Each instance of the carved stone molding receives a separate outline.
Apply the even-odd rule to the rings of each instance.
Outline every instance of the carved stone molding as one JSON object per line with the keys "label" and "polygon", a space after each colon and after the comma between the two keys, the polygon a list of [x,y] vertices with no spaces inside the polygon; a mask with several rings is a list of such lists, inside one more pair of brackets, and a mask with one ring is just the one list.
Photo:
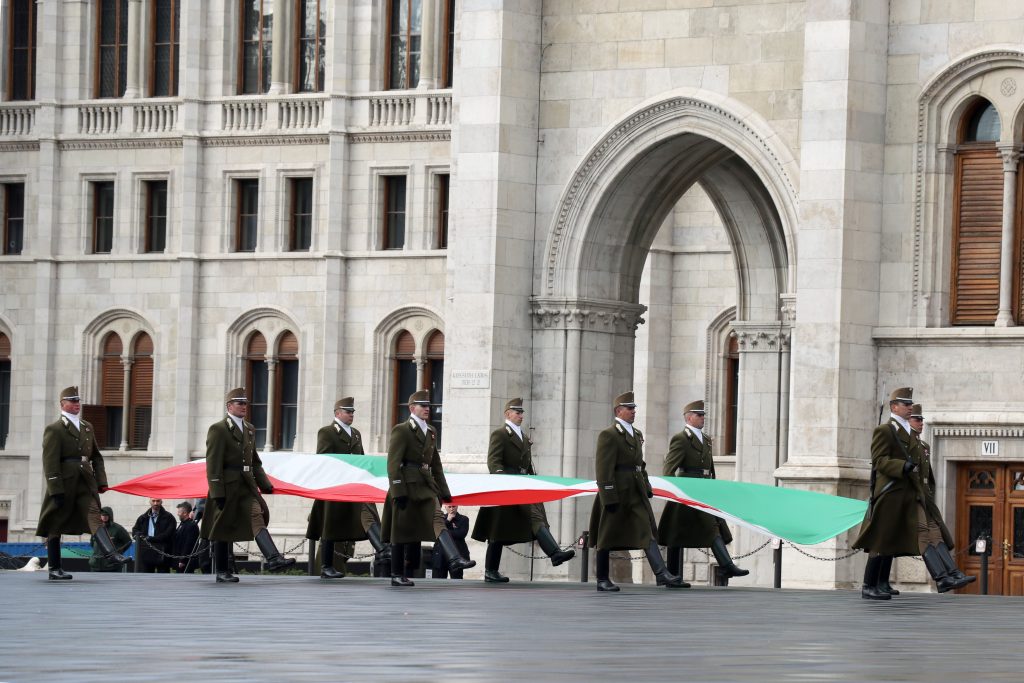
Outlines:
{"label": "carved stone molding", "polygon": [[450,131],[409,131],[407,132],[372,133],[358,133],[349,135],[350,140],[354,143],[389,143],[412,142],[449,142],[451,137]]}
{"label": "carved stone molding", "polygon": [[931,431],[934,437],[988,438],[1024,438],[1024,426],[965,425],[961,426],[934,426]]}
{"label": "carved stone molding", "polygon": [[200,143],[204,147],[266,146],[281,145],[325,145],[329,143],[329,135],[256,135],[252,136],[233,136],[201,138]]}
{"label": "carved stone molding", "polygon": [[24,141],[22,142],[8,142],[0,143],[0,152],[16,152],[37,151],[40,149],[40,145],[38,141]]}
{"label": "carved stone molding", "polygon": [[735,320],[732,325],[737,338],[738,346],[741,353],[745,352],[774,353],[781,350],[787,353],[790,349],[791,327],[784,323],[740,322]]}
{"label": "carved stone molding", "polygon": [[782,294],[780,297],[780,313],[781,319],[786,325],[791,326],[795,324],[796,316],[796,294]]}
{"label": "carved stone molding", "polygon": [[747,143],[755,145],[767,160],[791,197],[797,197],[796,186],[787,169],[787,165],[748,120],[716,104],[691,97],[678,96],[662,101],[636,112],[597,142],[590,153],[579,165],[559,202],[553,226],[546,262],[545,292],[550,295],[555,292],[555,280],[560,251],[569,240],[568,233],[576,222],[580,208],[586,194],[602,171],[602,167],[622,149],[632,144],[639,136],[666,121],[689,117],[729,131],[733,137],[737,136]]}
{"label": "carved stone molding", "polygon": [[531,300],[531,313],[534,319],[534,329],[566,329],[618,333],[633,333],[644,320],[641,315],[648,309],[644,305],[613,301],[606,301],[549,297],[536,297]]}
{"label": "carved stone molding", "polygon": [[174,148],[182,146],[182,140],[178,138],[112,138],[99,140],[65,140],[58,143],[59,151],[84,151],[118,149],[139,149]]}

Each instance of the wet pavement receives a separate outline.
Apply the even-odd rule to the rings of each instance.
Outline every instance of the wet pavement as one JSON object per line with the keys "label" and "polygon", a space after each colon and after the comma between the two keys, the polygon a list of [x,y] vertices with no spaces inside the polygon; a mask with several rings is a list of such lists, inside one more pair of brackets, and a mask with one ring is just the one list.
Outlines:
{"label": "wet pavement", "polygon": [[475,581],[418,580],[414,589],[394,589],[384,579],[348,578],[330,583],[302,576],[244,576],[238,585],[218,585],[208,576],[77,573],[73,582],[47,582],[45,572],[28,573],[0,571],[3,641],[0,651],[0,682],[187,681],[716,681],[1021,681],[1024,677],[1021,637],[1024,615],[1023,599],[965,595],[905,594],[887,603],[863,601],[855,592],[709,588],[670,591],[652,586],[623,585],[619,594],[598,594],[593,584],[516,582],[496,587]]}

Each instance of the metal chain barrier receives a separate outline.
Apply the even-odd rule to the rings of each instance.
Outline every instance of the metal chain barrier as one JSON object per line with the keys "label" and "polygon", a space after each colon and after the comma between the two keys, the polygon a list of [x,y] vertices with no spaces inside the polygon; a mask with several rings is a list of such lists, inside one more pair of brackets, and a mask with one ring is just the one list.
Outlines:
{"label": "metal chain barrier", "polygon": [[201,548],[194,553],[183,555],[176,555],[165,552],[151,544],[147,538],[139,536],[135,539],[138,546],[145,544],[149,549],[155,551],[160,557],[165,559],[184,560],[195,558],[205,554],[209,548]]}
{"label": "metal chain barrier", "polygon": [[[550,558],[547,554],[537,555],[522,553],[517,551],[510,546],[505,546],[505,549],[514,554],[521,557],[532,560],[545,560]],[[577,544],[573,543],[568,545],[559,547],[559,551],[565,551],[571,549],[575,549],[576,545]]]}
{"label": "metal chain barrier", "polygon": [[[745,554],[735,555],[731,556],[733,560],[743,559],[753,555],[771,544],[772,539],[769,539],[761,545]],[[703,548],[697,548],[697,550],[709,558],[713,558],[713,555]]]}
{"label": "metal chain barrier", "polygon": [[856,549],[852,550],[848,553],[834,557],[835,558],[820,557],[809,553],[800,548],[800,547],[788,542],[783,541],[784,544],[787,545],[806,557],[820,561],[835,562],[851,557],[859,553],[864,552],[860,549]]}
{"label": "metal chain barrier", "polygon": [[[266,558],[258,549],[255,551],[249,550],[248,544],[253,542],[252,541],[248,541],[244,547],[240,542],[234,542],[234,547],[249,555],[257,556],[266,560]],[[282,555],[290,555],[303,548],[308,540],[302,537],[296,545],[281,552]]]}

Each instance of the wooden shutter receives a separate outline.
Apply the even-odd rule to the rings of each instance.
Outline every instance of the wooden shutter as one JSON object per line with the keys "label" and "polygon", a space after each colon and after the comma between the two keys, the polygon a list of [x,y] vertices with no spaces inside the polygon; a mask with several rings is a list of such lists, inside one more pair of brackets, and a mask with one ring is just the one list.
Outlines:
{"label": "wooden shutter", "polygon": [[1002,161],[994,146],[985,145],[984,149],[971,149],[958,152],[954,198],[954,240],[952,258],[951,316],[953,325],[993,325],[998,312],[1002,221],[1003,179]]}
{"label": "wooden shutter", "polygon": [[100,448],[104,447],[107,442],[106,411],[104,406],[100,405],[90,405],[82,404],[80,414],[83,419],[92,424],[96,443]]}
{"label": "wooden shutter", "polygon": [[403,330],[396,339],[395,344],[395,358],[413,358],[415,350],[415,340],[409,332]]}
{"label": "wooden shutter", "polygon": [[153,390],[153,343],[149,335],[142,333],[135,342],[134,363],[132,367],[131,377],[128,445],[134,449],[143,449],[147,447],[151,429],[152,400]]}
{"label": "wooden shutter", "polygon": [[124,381],[123,367],[121,363],[122,343],[120,337],[115,333],[110,333],[104,341],[103,356],[101,363],[101,378],[100,405],[106,406],[119,407],[124,405],[123,399]]}
{"label": "wooden shutter", "polygon": [[427,358],[433,360],[444,360],[444,355],[445,341],[444,334],[437,330],[428,340],[426,354]]}
{"label": "wooden shutter", "polygon": [[250,337],[247,347],[246,357],[249,359],[264,359],[266,355],[267,347],[266,339],[261,333],[257,332]]}
{"label": "wooden shutter", "polygon": [[11,352],[11,344],[9,338],[4,334],[0,332],[0,360],[10,360]]}
{"label": "wooden shutter", "polygon": [[297,357],[299,348],[298,341],[294,334],[287,330],[282,336],[279,342],[278,349],[278,357],[291,359]]}

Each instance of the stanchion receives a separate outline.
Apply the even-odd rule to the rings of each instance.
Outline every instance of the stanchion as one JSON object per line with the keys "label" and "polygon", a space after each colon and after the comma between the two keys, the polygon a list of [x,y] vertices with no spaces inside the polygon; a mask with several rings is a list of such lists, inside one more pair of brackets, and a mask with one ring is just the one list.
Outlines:
{"label": "stanchion", "polygon": [[589,576],[589,531],[583,531],[580,538],[581,550],[581,582],[585,583],[588,582]]}
{"label": "stanchion", "polygon": [[778,589],[781,588],[782,576],[782,541],[778,537],[772,540],[773,550],[774,574],[774,588]]}
{"label": "stanchion", "polygon": [[316,540],[310,539],[308,543],[308,574],[311,576],[317,576],[318,574],[315,567],[316,545]]}
{"label": "stanchion", "polygon": [[141,567],[141,549],[142,543],[141,538],[137,536],[135,539],[135,549],[133,567],[133,573],[140,573]]}
{"label": "stanchion", "polygon": [[980,582],[979,591],[981,595],[988,595],[988,559],[990,551],[989,548],[989,539],[983,536],[979,536],[975,543],[975,549],[980,558]]}

